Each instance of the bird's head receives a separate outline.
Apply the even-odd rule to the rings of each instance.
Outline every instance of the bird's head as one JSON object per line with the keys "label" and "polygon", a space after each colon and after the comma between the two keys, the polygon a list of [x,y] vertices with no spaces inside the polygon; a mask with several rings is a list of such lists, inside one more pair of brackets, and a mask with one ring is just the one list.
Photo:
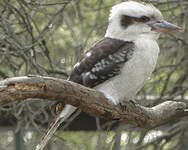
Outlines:
{"label": "bird's head", "polygon": [[160,11],[152,5],[150,4],[140,3],[133,1],[126,1],[128,2],[123,2],[112,7],[111,12],[109,18],[109,24],[105,36],[108,37],[119,39],[127,41],[133,41],[137,39],[138,38],[147,38],[156,40],[161,32],[164,33],[168,33],[181,31],[181,28],[175,25],[171,24],[164,20]]}

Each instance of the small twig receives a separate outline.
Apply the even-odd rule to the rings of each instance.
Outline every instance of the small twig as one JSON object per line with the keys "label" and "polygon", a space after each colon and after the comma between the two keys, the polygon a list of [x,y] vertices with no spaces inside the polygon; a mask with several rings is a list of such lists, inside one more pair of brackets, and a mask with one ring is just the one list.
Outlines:
{"label": "small twig", "polygon": [[62,2],[48,3],[42,3],[34,2],[26,3],[33,6],[48,6],[56,5],[60,5],[64,4],[62,5],[67,4],[70,2],[68,1],[64,1]]}

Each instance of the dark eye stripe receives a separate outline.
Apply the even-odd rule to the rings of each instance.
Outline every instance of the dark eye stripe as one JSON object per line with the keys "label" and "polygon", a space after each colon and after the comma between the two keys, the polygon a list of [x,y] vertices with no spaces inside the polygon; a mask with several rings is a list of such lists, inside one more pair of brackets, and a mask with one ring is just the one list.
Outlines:
{"label": "dark eye stripe", "polygon": [[122,27],[125,28],[126,28],[133,23],[133,17],[128,16],[124,15],[122,15],[121,18],[120,22]]}
{"label": "dark eye stripe", "polygon": [[138,22],[143,23],[150,21],[150,18],[146,16],[141,16],[140,18],[134,17],[123,15],[121,17],[120,23],[122,27],[126,29],[128,26],[134,23],[134,21]]}

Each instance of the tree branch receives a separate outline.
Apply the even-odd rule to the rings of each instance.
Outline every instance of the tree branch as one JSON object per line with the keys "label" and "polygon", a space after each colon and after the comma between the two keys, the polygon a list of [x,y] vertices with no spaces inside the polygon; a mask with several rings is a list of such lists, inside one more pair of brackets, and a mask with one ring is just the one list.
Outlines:
{"label": "tree branch", "polygon": [[88,113],[92,116],[97,117],[102,117],[108,119],[113,119],[122,120],[126,122],[140,127],[149,128],[155,127],[168,122],[175,119],[188,115],[188,110],[187,112],[185,103],[181,102],[171,101],[167,101],[151,108],[144,107],[131,101],[126,103],[123,110],[119,105],[117,107],[109,102],[108,101],[103,94],[97,91],[72,82],[60,79],[50,77],[34,76],[25,76],[23,77],[19,77],[9,78],[0,82],[0,106],[4,104],[8,104],[8,103],[20,100],[24,100],[28,98],[37,98],[50,100],[55,101],[60,101],[66,104],[70,104],[74,106],[78,107],[83,111]]}

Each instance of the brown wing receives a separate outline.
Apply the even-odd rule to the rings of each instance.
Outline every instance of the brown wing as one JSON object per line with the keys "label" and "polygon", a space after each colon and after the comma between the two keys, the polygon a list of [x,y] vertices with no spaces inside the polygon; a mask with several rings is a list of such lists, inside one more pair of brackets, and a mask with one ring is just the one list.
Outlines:
{"label": "brown wing", "polygon": [[78,63],[75,66],[68,80],[84,85],[88,87],[93,87],[113,77],[119,73],[122,65],[123,64],[128,60],[130,59],[133,53],[134,49],[134,43],[132,42],[128,42],[120,40],[118,40],[110,38],[103,38],[102,40],[98,42],[93,46],[91,48],[87,53],[83,59]]}

